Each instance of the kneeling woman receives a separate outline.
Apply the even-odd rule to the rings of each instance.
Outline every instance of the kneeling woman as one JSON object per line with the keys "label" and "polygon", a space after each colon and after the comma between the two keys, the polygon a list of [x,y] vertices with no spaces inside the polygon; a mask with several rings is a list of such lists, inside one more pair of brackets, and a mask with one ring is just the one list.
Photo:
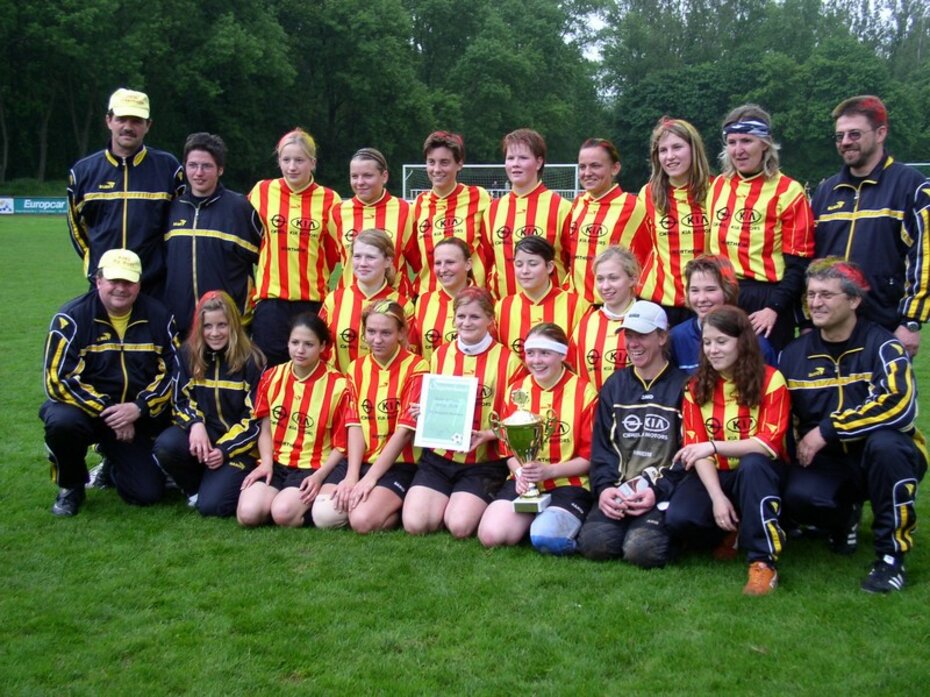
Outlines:
{"label": "kneeling woman", "polygon": [[[530,330],[525,341],[525,363],[530,375],[509,389],[505,417],[520,408],[545,417],[551,410],[558,415],[557,427],[541,448],[537,459],[522,466],[512,456],[507,462],[512,475],[483,515],[478,531],[479,540],[487,547],[518,544],[529,532],[532,545],[542,553],[567,554],[575,552],[575,538],[593,502],[588,479],[593,418],[598,394],[591,385],[567,369],[564,360],[568,351],[568,339],[563,329],[553,323],[543,323]],[[550,505],[539,514],[518,513],[513,510],[513,500],[533,486],[552,496]],[[516,404],[513,394],[521,392],[528,397],[525,405]]]}
{"label": "kneeling woman", "polygon": [[332,339],[325,324],[317,315],[303,313],[293,319],[288,342],[290,361],[267,370],[259,383],[254,411],[255,418],[261,420],[259,440],[259,465],[244,479],[236,517],[246,528],[264,524],[270,517],[276,525],[299,527],[310,522],[311,507],[327,476],[344,456],[346,445],[345,413],[347,397],[345,378],[322,362],[321,354]]}
{"label": "kneeling woman", "polygon": [[785,540],[779,521],[781,502],[779,492],[785,469],[786,435],[790,419],[790,402],[785,380],[779,371],[763,363],[758,341],[747,314],[739,308],[724,305],[708,314],[703,323],[703,352],[698,370],[685,392],[683,407],[684,446],[675,456],[686,468],[695,470],[677,486],[666,513],[666,523],[674,535],[700,541],[719,540],[738,536],[739,547],[746,551],[750,576],[743,592],[748,595],[765,595],[776,588],[778,577],[774,564]]}
{"label": "kneeling woman", "polygon": [[348,522],[356,532],[364,533],[396,527],[405,495],[414,477],[419,452],[412,445],[416,421],[408,416],[411,405],[418,401],[421,389],[422,375],[429,372],[428,362],[404,348],[407,326],[404,309],[397,301],[384,300],[368,305],[361,317],[365,340],[371,352],[354,361],[348,368],[349,405],[345,420],[348,428],[348,459],[336,467],[326,481],[313,508],[313,517],[316,527],[339,527]]}
{"label": "kneeling woman", "polygon": [[180,369],[173,412],[175,424],[163,432],[155,442],[154,453],[159,466],[170,476],[202,515],[230,516],[235,512],[243,480],[255,465],[259,424],[251,415],[253,396],[266,360],[259,349],[252,344],[244,330],[236,303],[224,291],[208,291],[201,299],[194,314],[193,327],[181,350]]}
{"label": "kneeling woman", "polygon": [[490,427],[490,411],[503,412],[508,384],[526,375],[518,358],[491,336],[490,329],[494,320],[494,301],[486,290],[469,286],[458,294],[454,303],[456,340],[440,346],[432,355],[430,372],[446,375],[477,377],[479,385],[474,414],[471,448],[468,452],[424,449],[417,472],[403,506],[403,526],[409,534],[424,534],[438,530],[443,525],[456,537],[468,537],[474,534],[483,513],[505,480],[508,472],[506,462],[500,453],[496,437]]}

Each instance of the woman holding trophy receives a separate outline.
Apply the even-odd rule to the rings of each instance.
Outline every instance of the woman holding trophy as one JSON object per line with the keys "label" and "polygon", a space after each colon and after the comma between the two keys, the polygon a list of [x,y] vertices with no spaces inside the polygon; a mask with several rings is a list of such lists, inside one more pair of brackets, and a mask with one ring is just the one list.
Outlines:
{"label": "woman holding trophy", "polygon": [[[561,555],[575,552],[575,538],[593,501],[588,480],[593,418],[597,402],[597,393],[591,385],[570,371],[564,361],[568,352],[568,339],[564,330],[553,323],[542,323],[528,331],[524,345],[525,363],[530,375],[508,389],[503,421],[499,425],[502,450],[514,453],[507,461],[510,477],[483,515],[478,530],[479,541],[487,547],[519,544],[529,532],[532,544],[539,552]],[[521,505],[538,501],[540,490],[549,503],[540,513],[532,512],[540,507]],[[528,426],[539,430],[528,439],[520,436],[521,444],[516,443],[518,429],[525,433]]]}

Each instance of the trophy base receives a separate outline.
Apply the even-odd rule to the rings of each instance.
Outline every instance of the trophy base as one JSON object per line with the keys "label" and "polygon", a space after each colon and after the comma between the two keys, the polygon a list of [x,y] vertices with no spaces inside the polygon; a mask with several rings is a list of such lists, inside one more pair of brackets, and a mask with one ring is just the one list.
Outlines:
{"label": "trophy base", "polygon": [[551,500],[551,494],[541,494],[541,495],[529,497],[521,496],[513,500],[513,511],[519,513],[539,513],[546,509],[550,504]]}

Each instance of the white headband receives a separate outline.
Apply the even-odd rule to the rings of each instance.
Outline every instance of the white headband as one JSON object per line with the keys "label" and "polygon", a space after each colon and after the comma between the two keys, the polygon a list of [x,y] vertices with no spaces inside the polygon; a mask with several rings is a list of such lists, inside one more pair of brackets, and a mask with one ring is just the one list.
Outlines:
{"label": "white headband", "polygon": [[524,343],[524,351],[531,349],[540,349],[549,350],[564,356],[568,354],[568,346],[562,343],[540,336],[535,335],[528,338]]}

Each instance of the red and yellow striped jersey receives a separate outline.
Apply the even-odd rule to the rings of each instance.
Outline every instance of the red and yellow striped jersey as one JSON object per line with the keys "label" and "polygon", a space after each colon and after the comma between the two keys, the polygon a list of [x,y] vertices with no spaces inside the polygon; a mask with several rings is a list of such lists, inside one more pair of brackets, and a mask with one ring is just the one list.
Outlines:
{"label": "red and yellow striped jersey", "polygon": [[[430,372],[435,374],[478,377],[478,395],[474,415],[473,430],[486,430],[490,428],[489,416],[492,410],[500,414],[504,411],[507,388],[512,382],[525,376],[525,370],[519,358],[500,343],[492,342],[489,348],[480,354],[466,355],[459,350],[457,341],[441,345],[433,354],[430,363]],[[433,452],[456,463],[467,465],[483,463],[501,458],[498,442],[492,441],[479,446],[469,453],[439,449]]]}
{"label": "red and yellow striped jersey", "polygon": [[[626,350],[625,334],[622,330],[624,318],[612,319],[605,314],[603,310],[593,308],[583,316],[570,336],[569,351],[566,360],[576,373],[591,382],[595,389],[599,391],[606,379],[616,371],[625,367],[629,363]],[[631,302],[627,309],[631,308],[634,301]]]}
{"label": "red and yellow striped jersey", "polygon": [[496,299],[517,293],[519,289],[516,280],[514,268],[514,247],[521,238],[534,235],[543,237],[555,247],[555,267],[552,280],[555,285],[562,285],[566,278],[570,242],[569,223],[570,203],[540,182],[530,193],[520,196],[513,192],[492,201],[484,217],[482,232],[485,253],[490,255],[486,262],[488,269],[488,289]]}
{"label": "red and yellow striped jersey", "polygon": [[780,173],[768,180],[761,173],[747,179],[735,174],[731,177],[719,176],[714,179],[708,193],[707,210],[710,226],[707,252],[727,257],[733,265],[738,277],[773,283],[781,280],[785,270],[784,254],[810,258],[814,252],[814,218],[803,188],[799,183]]}
{"label": "red and yellow striped jersey", "polygon": [[[531,374],[508,388],[504,418],[519,409],[512,399],[513,390],[520,390],[529,395],[529,404],[521,408],[545,418],[551,411],[556,419],[555,427],[550,437],[540,449],[536,460],[547,464],[564,462],[576,457],[591,459],[591,437],[598,396],[593,386],[586,380],[563,368],[563,374],[555,385],[548,389],[542,388]],[[590,489],[588,475],[545,479],[538,488],[547,491],[562,486],[576,486]],[[513,454],[502,444],[503,455]]]}
{"label": "red and yellow striped jersey", "polygon": [[667,306],[685,307],[686,293],[684,286],[684,267],[692,259],[703,254],[706,247],[709,227],[708,218],[703,208],[705,200],[695,201],[690,194],[688,187],[668,187],[668,209],[663,215],[658,212],[653,201],[649,183],[640,192],[639,197],[646,210],[646,223],[651,245],[651,249],[642,273],[638,295],[643,299]]}
{"label": "red and yellow striped jersey", "polygon": [[368,354],[369,350],[362,335],[361,314],[370,303],[382,300],[396,300],[404,309],[406,317],[411,318],[413,314],[413,305],[397,289],[385,284],[371,296],[367,296],[353,279],[350,285],[337,289],[327,296],[318,316],[328,325],[333,337],[333,343],[324,354],[324,359],[340,373],[345,373],[351,362],[364,355]]}
{"label": "red and yellow striped jersey", "polygon": [[255,297],[259,299],[278,298],[288,300],[321,301],[326,297],[329,277],[338,257],[337,243],[332,233],[331,214],[341,200],[337,193],[312,181],[306,188],[298,192],[292,191],[284,178],[259,181],[249,194],[249,200],[263,221],[266,231],[261,243],[256,274]]}
{"label": "red and yellow striped jersey", "polygon": [[576,198],[572,205],[570,216],[570,287],[590,303],[601,302],[594,283],[594,262],[598,254],[611,245],[621,245],[629,248],[643,265],[649,253],[650,242],[645,220],[646,214],[645,207],[636,195],[624,192],[619,185],[615,185],[597,199],[587,192]]}
{"label": "red and yellow striped jersey", "polygon": [[[349,396],[345,425],[361,427],[367,447],[362,461],[373,463],[381,453],[385,445],[398,427],[415,430],[416,422],[406,417],[410,404],[418,402],[421,390],[422,375],[429,372],[429,364],[422,358],[400,347],[385,366],[370,354],[357,359],[350,365],[347,373]],[[398,456],[397,462],[415,463],[419,460],[420,448],[414,448],[411,441]]]}
{"label": "red and yellow striped jersey", "polygon": [[366,204],[356,197],[344,201],[333,210],[334,235],[337,240],[342,271],[339,282],[340,287],[349,284],[353,279],[351,260],[351,244],[359,232],[372,228],[384,230],[394,241],[394,265],[397,270],[398,288],[407,295],[411,294],[404,253],[409,244],[412,231],[412,219],[410,205],[404,199],[395,197],[385,190],[381,198],[373,204]]}
{"label": "red and yellow striped jersey", "polygon": [[576,293],[553,286],[550,281],[549,291],[538,301],[533,301],[522,291],[498,300],[496,304],[496,314],[499,340],[522,359],[523,355],[523,341],[530,329],[541,322],[551,322],[559,326],[570,336],[581,318],[591,305]]}
{"label": "red and yellow striped jersey", "polygon": [[483,187],[459,184],[448,195],[441,197],[431,191],[420,194],[413,205],[413,228],[410,242],[405,255],[408,264],[416,276],[414,283],[415,294],[419,295],[436,289],[439,284],[435,277],[433,269],[433,251],[436,243],[447,236],[461,238],[472,250],[473,273],[478,284],[483,286],[486,276],[484,261],[488,255],[480,248],[482,243],[481,232],[482,219],[490,202],[490,195]]}
{"label": "red and yellow striped jersey", "polygon": [[[738,405],[734,382],[723,379],[718,380],[712,400],[699,406],[695,402],[691,385],[686,389],[682,408],[685,445],[713,440],[718,441],[736,441],[752,438],[762,445],[773,459],[787,460],[786,436],[790,423],[790,397],[784,377],[778,370],[766,365],[763,385],[763,396],[761,404],[752,408]],[[736,469],[739,459],[716,455],[717,470]]]}
{"label": "red and yellow striped jersey", "polygon": [[457,333],[454,326],[454,311],[453,304],[454,298],[448,294],[444,287],[440,284],[436,290],[425,293],[417,299],[413,318],[408,331],[408,339],[412,347],[426,359],[430,359],[433,353],[441,344],[455,340]]}
{"label": "red and yellow striped jersey", "polygon": [[346,379],[321,361],[305,379],[296,378],[290,361],[268,369],[259,382],[253,414],[256,419],[269,418],[272,432],[274,461],[288,467],[306,469],[319,469],[325,462],[333,448],[345,452],[347,445],[346,428],[344,419],[347,400]]}

